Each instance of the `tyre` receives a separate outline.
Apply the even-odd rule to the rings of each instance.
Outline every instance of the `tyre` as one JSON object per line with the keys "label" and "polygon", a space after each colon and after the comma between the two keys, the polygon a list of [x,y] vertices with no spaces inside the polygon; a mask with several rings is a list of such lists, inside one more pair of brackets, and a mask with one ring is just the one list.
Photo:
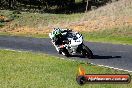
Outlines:
{"label": "tyre", "polygon": [[62,48],[64,49],[61,49],[61,54],[67,57],[70,57],[70,55],[67,49],[66,48]]}
{"label": "tyre", "polygon": [[89,48],[83,44],[82,45],[82,49],[83,47],[82,51],[82,55],[90,59],[93,59],[93,54],[91,50]]}

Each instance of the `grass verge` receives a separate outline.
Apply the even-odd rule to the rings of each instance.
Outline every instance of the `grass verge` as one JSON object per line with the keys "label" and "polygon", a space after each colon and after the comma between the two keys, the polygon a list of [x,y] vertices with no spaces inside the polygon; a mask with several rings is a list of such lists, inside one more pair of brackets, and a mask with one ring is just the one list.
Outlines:
{"label": "grass verge", "polygon": [[[83,34],[84,38],[85,41],[96,42],[108,43],[119,44],[127,44],[132,45],[132,28],[131,26],[127,26],[127,27],[116,28],[112,29],[101,30],[92,32],[80,32]],[[1,32],[0,35],[4,35],[17,36],[24,36],[29,37],[44,38],[49,38],[48,34],[12,34],[5,32]]]}
{"label": "grass verge", "polygon": [[[3,88],[80,88],[80,87],[76,82],[76,76],[78,69],[78,67],[81,63],[84,68],[85,68],[87,73],[94,74],[92,73],[102,74],[100,73],[107,74],[124,74],[128,72],[114,70],[112,69],[101,67],[100,67],[93,65],[90,64],[86,65],[86,62],[78,61],[72,61],[65,59],[66,60],[60,59],[61,57],[50,56],[45,54],[40,53],[24,52],[9,51],[5,50],[0,50],[0,87]],[[83,86],[83,88],[116,88],[130,88],[132,87],[132,83],[128,84],[88,84]]]}
{"label": "grass verge", "polygon": [[111,29],[102,30],[93,32],[86,33],[82,32],[82,33],[85,38],[84,38],[86,41],[99,42],[111,43],[116,44],[128,44],[132,45],[132,27],[130,26],[126,26],[128,27],[124,27]]}
{"label": "grass verge", "polygon": [[[132,46],[132,32],[131,19],[129,17],[127,18],[120,18],[121,20],[118,19],[119,22],[116,22],[121,24],[112,23],[116,26],[111,26],[114,27],[118,27],[116,28],[111,28],[107,29],[103,27],[99,28],[100,24],[97,24],[101,22],[106,23],[101,20],[105,19],[106,21],[105,17],[103,18],[102,17],[97,20],[93,20],[93,19],[90,21],[89,19],[87,22],[87,19],[91,18],[91,17],[94,13],[91,11],[87,13],[83,13],[69,14],[54,14],[44,13],[46,14],[32,13],[22,12],[19,14],[14,14],[13,11],[4,10],[0,10],[0,14],[5,16],[5,17],[13,19],[11,22],[7,23],[6,24],[4,27],[0,28],[0,35],[22,36],[31,37],[44,38],[48,38],[48,34],[52,29],[52,27],[70,27],[70,25],[69,24],[73,22],[73,24],[77,22],[77,24],[73,25],[76,27],[79,21],[83,23],[83,20],[86,19],[86,24],[84,20],[84,24],[80,24],[82,27],[77,27],[81,32],[82,31],[86,31],[81,33],[84,35],[84,39],[87,41],[96,42],[101,42],[119,44],[131,44]],[[99,13],[101,9],[101,14],[104,15],[102,14],[106,11],[102,11],[103,7],[99,9],[95,11],[95,12]],[[128,10],[127,12],[129,12],[128,14],[127,16],[132,16],[130,15],[131,9],[129,10],[130,9],[126,9],[124,13]],[[97,31],[91,29],[97,28],[95,27],[102,29]],[[98,16],[93,16],[93,18],[97,17],[100,17],[99,14],[94,14],[97,15]],[[88,26],[90,27],[91,31],[92,32],[88,32]],[[132,6],[128,4],[130,3],[129,2],[127,2],[128,6],[128,8]],[[112,24],[109,20],[107,22],[110,24]],[[126,23],[130,23],[129,26],[125,26],[129,24]],[[86,27],[86,29],[84,30],[83,29],[84,26],[84,29],[86,25]],[[106,18],[110,18],[108,17],[110,16],[106,16]],[[106,30],[101,30],[104,28]],[[90,23],[91,22],[91,27],[90,25],[89,21]],[[117,12],[119,11],[113,10]],[[105,24],[102,25],[106,26]],[[121,22],[123,22],[123,23],[119,23]],[[118,13],[113,13],[116,14]],[[119,3],[121,3],[120,1]],[[108,11],[107,14],[108,15]],[[3,25],[2,23],[1,25]],[[109,5],[108,6],[109,8]],[[124,22],[125,21],[127,22]],[[108,24],[107,25],[108,27]],[[121,26],[123,27],[120,27]]]}

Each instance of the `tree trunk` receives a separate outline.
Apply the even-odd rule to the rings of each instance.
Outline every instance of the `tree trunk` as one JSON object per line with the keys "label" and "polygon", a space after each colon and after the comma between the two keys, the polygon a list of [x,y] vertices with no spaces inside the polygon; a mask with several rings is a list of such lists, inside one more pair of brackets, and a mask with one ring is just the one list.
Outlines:
{"label": "tree trunk", "polygon": [[9,0],[8,2],[9,6],[9,9],[12,9],[13,7],[13,0]]}
{"label": "tree trunk", "polygon": [[11,8],[12,4],[11,6],[12,2],[11,4],[12,0],[9,0],[9,8]]}
{"label": "tree trunk", "polygon": [[88,4],[89,0],[87,0],[86,7],[85,13],[86,11],[87,13],[89,2]]}

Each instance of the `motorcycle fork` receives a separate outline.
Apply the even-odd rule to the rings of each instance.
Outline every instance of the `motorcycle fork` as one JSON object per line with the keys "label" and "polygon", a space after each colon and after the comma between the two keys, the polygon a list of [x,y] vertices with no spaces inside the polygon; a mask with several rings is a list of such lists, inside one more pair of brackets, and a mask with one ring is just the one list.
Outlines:
{"label": "motorcycle fork", "polygon": [[82,44],[80,44],[77,48],[77,52],[80,53],[81,53],[82,48]]}

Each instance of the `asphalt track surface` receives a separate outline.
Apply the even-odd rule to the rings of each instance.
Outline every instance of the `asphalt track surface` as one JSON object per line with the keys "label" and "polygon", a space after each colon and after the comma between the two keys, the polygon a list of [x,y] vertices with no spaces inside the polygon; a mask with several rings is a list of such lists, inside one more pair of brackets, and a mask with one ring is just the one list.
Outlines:
{"label": "asphalt track surface", "polygon": [[[100,43],[88,42],[84,42],[84,44],[88,46],[92,51],[94,55],[95,58],[93,59],[82,58],[77,56],[75,56],[69,59],[80,59],[85,60],[91,63],[103,65],[105,65],[121,69],[132,71],[132,46],[130,45],[109,44],[105,43]],[[36,38],[24,37],[8,36],[0,36],[0,47],[1,49],[5,49],[22,50],[27,51],[40,52],[48,54],[56,55],[60,57],[65,57],[63,56],[58,54],[55,49],[51,42],[50,43],[50,39],[43,38]]]}

